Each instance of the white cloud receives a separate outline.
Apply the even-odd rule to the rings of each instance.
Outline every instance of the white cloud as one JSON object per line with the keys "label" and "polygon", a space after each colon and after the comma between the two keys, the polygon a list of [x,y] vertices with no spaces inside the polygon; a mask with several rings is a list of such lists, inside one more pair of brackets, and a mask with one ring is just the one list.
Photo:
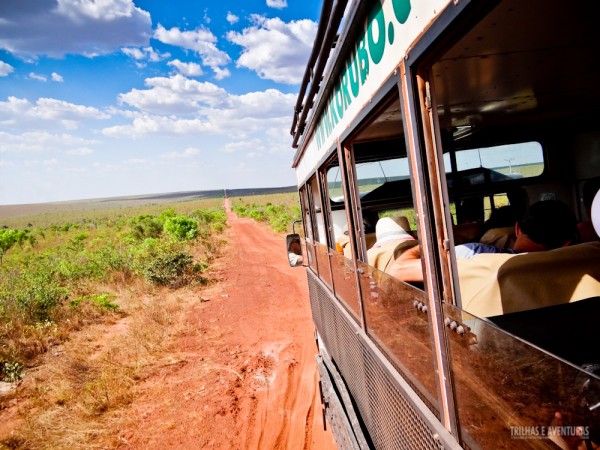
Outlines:
{"label": "white cloud", "polygon": [[121,51],[128,56],[132,58],[137,60],[141,60],[145,59],[146,55],[142,48],[138,48],[132,47],[130,48],[122,48]]}
{"label": "white cloud", "polygon": [[47,81],[47,77],[45,75],[37,74],[33,72],[30,72],[27,78],[38,81],[45,82]]}
{"label": "white cloud", "polygon": [[252,92],[239,96],[232,96],[232,107],[227,111],[235,117],[254,117],[258,119],[267,119],[284,118],[289,121],[289,112],[295,102],[295,94],[285,94],[275,89],[268,89],[265,91]]}
{"label": "white cloud", "polygon": [[107,136],[117,138],[138,138],[153,134],[172,135],[188,135],[208,133],[215,133],[214,128],[208,123],[200,119],[186,119],[182,120],[171,117],[144,115],[134,119],[130,125],[119,125],[103,129],[102,133]]}
{"label": "white cloud", "polygon": [[161,154],[161,158],[175,159],[179,159],[190,158],[196,156],[200,154],[200,150],[196,148],[190,147],[183,150],[185,151],[179,152],[169,152],[162,155]]}
{"label": "white cloud", "polygon": [[287,4],[287,0],[266,0],[267,7],[268,6],[272,8],[281,9],[282,9],[288,6]]}
{"label": "white cloud", "polygon": [[61,57],[67,54],[79,54],[93,56],[110,53],[126,46],[140,46],[147,45],[152,33],[152,25],[149,13],[135,6],[132,0],[21,0],[10,4],[10,8],[3,8],[2,27],[0,34],[0,48],[21,56],[32,56],[47,55],[53,57]]}
{"label": "white cloud", "polygon": [[57,165],[58,165],[58,161],[56,158],[52,158],[54,159],[46,160],[42,161],[42,165],[46,167],[53,167]]}
{"label": "white cloud", "polygon": [[301,82],[307,60],[310,54],[317,29],[317,24],[310,20],[300,20],[287,23],[278,18],[269,19],[256,15],[252,17],[255,23],[252,27],[246,28],[240,33],[232,31],[227,34],[227,38],[232,42],[243,47],[243,52],[235,64],[239,67],[245,67],[256,72],[262,78],[288,84],[297,84]]}
{"label": "white cloud", "polygon": [[22,163],[27,167],[46,167],[47,169],[58,166],[58,159],[54,158],[51,159],[41,159],[43,160],[31,159],[26,160]]}
{"label": "white cloud", "polygon": [[233,25],[239,21],[239,17],[236,15],[230,12],[228,12],[226,18],[227,22]]}
{"label": "white cloud", "polygon": [[168,30],[159,24],[155,31],[154,38],[166,44],[172,45],[196,52],[200,57],[204,65],[209,67],[215,71],[218,79],[228,76],[228,71],[222,67],[227,65],[230,61],[228,54],[220,50],[216,46],[217,38],[206,27],[200,27],[192,31],[183,31],[178,28],[174,27]]}
{"label": "white cloud", "polygon": [[125,161],[124,159],[123,164],[133,166],[144,166],[153,165],[154,163],[146,159],[136,158],[131,158],[126,160]]}
{"label": "white cloud", "polygon": [[68,150],[65,151],[66,154],[77,156],[83,156],[88,155],[93,153],[93,150],[88,147],[78,147],[80,148],[75,148]]}
{"label": "white cloud", "polygon": [[64,173],[70,174],[83,175],[91,173],[89,172],[91,171],[87,168],[81,167],[65,167],[62,169]]}
{"label": "white cloud", "polygon": [[220,80],[224,79],[230,76],[231,74],[229,70],[225,68],[226,69],[218,68],[213,68],[213,69],[215,72],[215,79]]}
{"label": "white cloud", "polygon": [[255,150],[261,148],[263,145],[263,141],[257,138],[253,139],[238,141],[231,142],[225,145],[222,151],[229,153],[236,152],[246,150]]}
{"label": "white cloud", "polygon": [[14,71],[14,68],[9,64],[2,61],[0,61],[0,77],[5,77],[7,76]]}
{"label": "white cloud", "polygon": [[92,119],[95,120],[101,120],[108,119],[110,116],[96,108],[73,104],[65,101],[48,98],[39,98],[34,105],[26,99],[21,99],[11,96],[4,102],[0,102],[0,125],[16,128],[39,127],[43,126],[43,122],[53,123],[57,122],[69,129],[75,128],[80,121]]}
{"label": "white cloud", "polygon": [[104,164],[96,162],[92,166],[97,172],[102,173],[115,173],[122,172],[124,168],[120,165],[114,164]]}
{"label": "white cloud", "polygon": [[[274,89],[239,95],[231,95],[224,90],[210,83],[202,83],[177,75],[170,78],[153,78],[145,81],[152,88],[147,90],[134,90],[120,96],[120,101],[141,110],[137,113],[131,112],[123,114],[132,119],[130,125],[119,125],[106,128],[102,131],[107,136],[123,138],[138,138],[148,135],[193,135],[203,133],[224,136],[230,138],[246,139],[249,134],[257,132],[266,132],[272,128],[289,129],[289,117],[295,103],[295,94],[286,94]],[[192,117],[186,120],[171,114],[184,111]],[[280,133],[287,140],[290,136]]]}
{"label": "white cloud", "polygon": [[119,95],[118,99],[121,104],[127,104],[142,111],[163,114],[189,114],[197,111],[202,105],[217,106],[227,99],[226,91],[212,83],[191,80],[178,74],[169,78],[159,77],[146,79],[145,83],[151,89],[143,90],[134,89],[128,93]]}
{"label": "white cloud", "polygon": [[203,73],[200,65],[196,63],[190,62],[186,63],[176,59],[167,63],[168,65],[173,67],[181,74],[187,77],[194,77],[202,75]]}
{"label": "white cloud", "polygon": [[44,153],[53,152],[75,154],[82,154],[77,152],[98,144],[98,141],[83,138],[64,133],[62,134],[56,134],[38,131],[34,132],[28,132],[18,135],[0,131],[0,153],[13,153],[17,154],[28,153]]}
{"label": "white cloud", "polygon": [[14,167],[15,165],[15,164],[9,161],[3,160],[0,159],[0,167]]}
{"label": "white cloud", "polygon": [[57,0],[58,4],[58,12],[63,15],[67,16],[77,21],[84,21],[88,19],[110,21],[118,19],[131,17],[135,12],[136,8],[132,1],[128,0],[104,0],[100,1],[78,0]]}
{"label": "white cloud", "polygon": [[109,116],[96,108],[80,105],[73,104],[65,101],[48,98],[41,98],[37,100],[36,105],[33,109],[34,113],[39,117],[46,119],[61,120],[73,120],[96,119],[107,119]]}
{"label": "white cloud", "polygon": [[121,49],[122,52],[128,56],[138,61],[145,61],[158,62],[171,56],[169,53],[160,53],[155,50],[151,47],[147,46],[148,47],[126,47]]}
{"label": "white cloud", "polygon": [[52,80],[56,82],[62,82],[64,81],[63,77],[59,74],[55,72],[54,71],[51,75]]}

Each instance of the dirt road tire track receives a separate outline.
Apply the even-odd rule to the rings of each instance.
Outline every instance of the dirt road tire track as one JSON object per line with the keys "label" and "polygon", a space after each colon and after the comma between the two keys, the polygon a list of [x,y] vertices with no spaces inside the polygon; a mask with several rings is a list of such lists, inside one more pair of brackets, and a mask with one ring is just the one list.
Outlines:
{"label": "dirt road tire track", "polygon": [[224,255],[216,262],[214,274],[219,282],[201,292],[202,301],[190,312],[188,330],[177,338],[173,359],[180,362],[164,368],[159,375],[143,382],[136,400],[130,409],[131,420],[125,428],[118,431],[121,448],[246,449],[335,449],[331,432],[323,430],[315,360],[316,349],[310,312],[305,268],[290,268],[286,258],[284,237],[274,233],[266,226],[247,219],[239,219],[230,210],[226,201],[229,228],[225,237],[228,241]]}

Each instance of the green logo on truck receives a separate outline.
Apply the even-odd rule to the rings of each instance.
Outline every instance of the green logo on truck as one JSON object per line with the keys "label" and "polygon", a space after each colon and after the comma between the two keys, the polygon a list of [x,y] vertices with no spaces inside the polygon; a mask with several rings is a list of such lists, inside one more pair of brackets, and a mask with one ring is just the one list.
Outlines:
{"label": "green logo on truck", "polygon": [[319,150],[335,127],[343,118],[346,111],[354,99],[358,97],[361,89],[369,75],[370,64],[379,64],[383,58],[386,51],[393,44],[395,36],[395,24],[404,24],[408,18],[411,10],[410,0],[391,0],[394,14],[387,27],[382,2],[378,0],[369,15],[364,28],[350,57],[346,63],[346,68],[342,75],[329,100],[316,130],[317,146]]}

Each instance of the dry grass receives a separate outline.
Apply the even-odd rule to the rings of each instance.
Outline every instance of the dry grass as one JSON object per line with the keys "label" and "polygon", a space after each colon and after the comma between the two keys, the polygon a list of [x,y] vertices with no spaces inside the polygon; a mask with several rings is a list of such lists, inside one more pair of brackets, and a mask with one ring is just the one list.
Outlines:
{"label": "dry grass", "polygon": [[185,298],[197,298],[197,295],[185,295],[185,291],[156,290],[145,287],[142,293],[134,288],[120,296],[119,303],[127,315],[109,326],[98,324],[86,327],[64,344],[51,348],[46,357],[45,363],[28,375],[21,388],[21,394],[26,393],[28,398],[22,406],[21,414],[25,419],[21,427],[8,438],[0,443],[0,447],[28,449],[86,449],[114,447],[117,443],[109,431],[122,419],[119,413],[134,399],[136,383],[150,376],[161,366],[172,363],[168,349],[174,336],[180,331],[187,306]]}
{"label": "dry grass", "polygon": [[282,204],[290,207],[299,205],[299,196],[297,192],[293,192],[289,193],[280,193],[263,195],[259,195],[239,197],[231,197],[231,202],[233,206],[254,203],[259,205],[274,204]]}
{"label": "dry grass", "polygon": [[[0,323],[1,346],[12,354],[21,355],[24,350],[30,357],[18,358],[26,367],[25,378],[19,383],[16,393],[0,397],[0,449],[79,449],[110,448],[119,445],[118,438],[110,433],[127,419],[122,413],[135,397],[138,382],[148,378],[160,368],[173,363],[169,349],[174,337],[181,329],[186,312],[199,299],[198,286],[208,282],[203,273],[197,275],[190,286],[177,289],[154,287],[128,271],[117,271],[101,281],[84,280],[72,289],[72,297],[103,292],[114,296],[110,301],[119,304],[118,312],[96,307],[89,302],[80,302],[75,311],[67,302],[58,308],[54,322],[42,322],[31,326],[14,314],[14,319]],[[31,217],[24,214],[27,208],[10,217],[10,227],[25,228],[29,222],[36,226],[46,226],[50,224],[78,223],[82,225],[75,233],[85,232],[92,252],[94,239],[109,240],[107,233],[121,232],[111,227],[96,227],[93,221],[106,220],[115,223],[121,216],[128,217],[140,214],[157,214],[171,207],[179,214],[188,214],[196,210],[222,207],[222,198],[173,202],[108,210],[77,209],[72,205],[64,209],[38,214],[32,208]],[[199,238],[189,249],[196,261],[209,262],[218,256],[224,243],[219,235]],[[73,235],[47,230],[35,249],[39,251],[56,247]],[[9,219],[0,210],[0,225]]]}
{"label": "dry grass", "polygon": [[[119,444],[118,439],[111,432],[127,419],[123,412],[135,397],[137,383],[148,378],[160,368],[173,363],[169,349],[173,339],[181,330],[189,307],[199,299],[198,284],[208,282],[204,277],[191,286],[175,289],[152,286],[138,277],[125,277],[88,286],[90,292],[105,292],[115,295],[112,301],[120,305],[117,312],[100,309],[83,302],[78,305],[77,313],[60,321],[68,326],[57,327],[50,323],[51,330],[15,324],[2,324],[4,328],[14,326],[14,335],[4,343],[31,347],[32,361],[38,361],[33,369],[28,369],[16,393],[12,397],[0,397],[0,413],[16,400],[18,404],[17,424],[10,435],[0,423],[0,449],[79,449],[112,448]],[[192,252],[198,259],[211,260],[217,257],[224,242],[218,235],[195,242]],[[64,314],[72,314],[72,308],[65,304]]]}

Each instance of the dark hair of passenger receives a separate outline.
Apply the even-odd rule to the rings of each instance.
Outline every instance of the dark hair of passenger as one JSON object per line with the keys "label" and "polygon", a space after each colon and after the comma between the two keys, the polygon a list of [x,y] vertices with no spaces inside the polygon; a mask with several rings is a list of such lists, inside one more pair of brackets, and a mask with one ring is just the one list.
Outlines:
{"label": "dark hair of passenger", "polygon": [[529,197],[527,191],[523,187],[517,186],[511,189],[507,192],[507,196],[509,200],[509,203],[515,215],[515,221],[520,220],[524,215],[527,209],[527,205],[529,204]]}
{"label": "dark hair of passenger", "polygon": [[491,214],[489,218],[484,224],[484,230],[486,231],[490,229],[497,228],[514,226],[518,219],[518,217],[514,207],[511,205],[506,205],[492,210]]}
{"label": "dark hair of passenger", "polygon": [[589,209],[596,194],[600,189],[600,177],[596,177],[588,180],[584,183],[583,188],[582,197],[583,203],[585,208]]}
{"label": "dark hair of passenger", "polygon": [[573,242],[577,241],[577,220],[575,215],[571,209],[563,202],[556,200],[546,200],[537,202],[531,205],[526,212],[519,224],[521,232],[525,234],[534,242],[550,249],[558,248]]}

